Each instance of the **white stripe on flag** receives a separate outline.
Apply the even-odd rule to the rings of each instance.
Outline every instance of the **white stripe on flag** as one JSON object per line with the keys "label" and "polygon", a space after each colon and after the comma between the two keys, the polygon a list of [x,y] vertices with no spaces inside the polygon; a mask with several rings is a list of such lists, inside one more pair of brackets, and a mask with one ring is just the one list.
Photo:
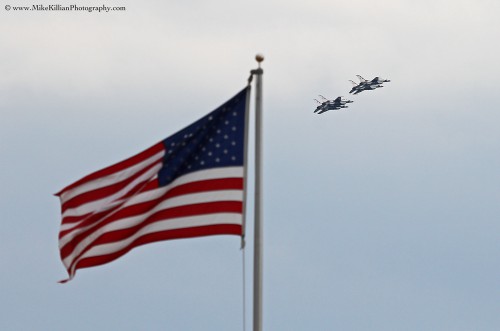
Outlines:
{"label": "white stripe on flag", "polygon": [[[163,187],[164,191],[167,191],[175,187],[197,181],[206,180],[228,178],[243,178],[243,167],[226,167],[224,168],[218,168],[193,172],[180,177],[168,185]],[[143,202],[153,200],[165,193],[161,190],[150,190],[152,191],[143,192],[131,197],[124,205],[124,207]],[[78,226],[79,222],[77,223],[62,224],[60,231],[64,231]],[[124,202],[120,200],[108,208],[109,209]]]}
{"label": "white stripe on flag", "polygon": [[108,186],[122,181],[132,176],[144,168],[157,162],[161,162],[162,159],[165,154],[165,151],[161,151],[143,161],[125,169],[118,172],[83,183],[80,185],[63,192],[60,196],[62,201],[67,201],[83,193]]}
{"label": "white stripe on flag", "polygon": [[178,229],[212,225],[223,224],[230,224],[241,225],[241,214],[236,214],[227,213],[223,214],[219,214],[214,217],[211,215],[204,215],[178,218],[178,219],[160,221],[153,223],[143,228],[133,236],[129,237],[125,240],[108,244],[98,245],[94,247],[81,256],[80,259],[88,257],[110,254],[118,251],[128,246],[135,240],[145,235],[157,232]]}
{"label": "white stripe on flag", "polygon": [[214,225],[225,224],[242,225],[242,219],[241,214],[237,214],[225,213],[226,214],[190,216],[192,217],[184,217],[172,220],[159,221],[151,224],[143,228],[134,235],[124,240],[112,243],[94,246],[77,259],[68,265],[64,263],[68,269],[70,266],[72,275],[77,262],[85,258],[89,258],[108,255],[118,252],[127,247],[133,244],[134,241],[146,235],[164,231]]}
{"label": "white stripe on flag", "polygon": [[135,179],[124,188],[102,199],[101,199],[86,203],[74,208],[70,208],[66,210],[62,213],[62,217],[82,216],[92,212],[93,213],[99,212],[102,208],[109,209],[110,204],[114,202],[113,200],[120,198],[141,182],[146,182],[158,173],[162,166],[160,163]]}
{"label": "white stripe on flag", "polygon": [[[125,217],[115,220],[104,226],[98,227],[113,215],[127,207],[146,202],[158,199],[167,192],[172,189],[181,185],[198,182],[205,180],[231,178],[242,178],[243,172],[243,167],[227,167],[225,168],[217,168],[190,173],[180,177],[169,185],[141,193],[131,197],[121,206],[112,213],[93,223],[83,227],[77,225],[59,240],[59,246],[61,250],[64,247],[80,234],[93,228],[97,229],[86,236],[84,239],[77,243],[71,253],[63,259],[63,264],[68,268],[74,263],[74,259],[103,234],[112,231],[129,228],[141,224],[144,220],[158,212],[170,208],[205,203],[223,201],[243,201],[243,190],[222,190],[197,193],[191,193],[169,198],[159,203],[153,208],[144,213],[130,217]],[[210,217],[215,218],[212,213]],[[241,224],[241,215],[239,215]],[[67,224],[72,226],[75,224]]]}
{"label": "white stripe on flag", "polygon": [[[164,200],[146,213],[130,217],[120,218],[100,228],[87,236],[89,237],[96,238],[104,233],[133,227],[139,224],[152,215],[162,210],[177,207],[205,203],[221,201],[243,201],[243,194],[242,190],[225,190],[223,191],[215,191],[192,194],[189,194]],[[62,248],[68,243],[72,241],[74,237],[94,227],[98,226],[98,224],[93,224],[86,227],[80,228],[74,231],[60,239],[59,244],[60,248]],[[71,255],[78,255],[87,247],[82,240],[74,249]]]}

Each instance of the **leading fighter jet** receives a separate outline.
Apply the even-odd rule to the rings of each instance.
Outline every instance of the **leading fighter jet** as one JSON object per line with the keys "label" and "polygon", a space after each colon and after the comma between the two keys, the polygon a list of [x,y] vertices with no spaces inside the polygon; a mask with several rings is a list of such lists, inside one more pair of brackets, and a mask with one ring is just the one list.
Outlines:
{"label": "leading fighter jet", "polygon": [[369,82],[363,82],[363,81],[358,84],[351,80],[349,81],[354,85],[349,93],[352,94],[358,94],[362,92],[363,91],[370,90],[374,90],[374,89],[383,87],[382,85],[378,84],[369,84]]}
{"label": "leading fighter jet", "polygon": [[364,90],[365,84],[363,82],[357,83],[352,80],[348,80],[352,83],[353,86],[351,90],[348,92],[351,94],[357,94],[365,90],[365,88]]}
{"label": "leading fighter jet", "polygon": [[314,112],[314,113],[321,114],[327,111],[332,110],[338,110],[342,108],[348,108],[347,103],[352,103],[353,101],[345,99],[341,97],[340,96],[333,100],[326,99],[326,98],[321,95],[319,96],[325,101],[321,102],[316,99],[313,99],[319,104]]}
{"label": "leading fighter jet", "polygon": [[361,76],[360,75],[356,75],[360,81],[360,83],[358,84],[351,80],[350,81],[353,85],[353,87],[349,93],[357,94],[363,91],[368,90],[372,90],[383,87],[382,83],[386,82],[390,82],[390,80],[379,78],[381,77],[376,77],[370,81],[369,81],[365,79]]}
{"label": "leading fighter jet", "polygon": [[375,85],[379,85],[386,82],[390,82],[390,80],[381,78],[377,76],[378,77],[376,77],[370,81],[368,81],[361,76],[360,75],[356,75],[360,80],[362,82],[366,84]]}

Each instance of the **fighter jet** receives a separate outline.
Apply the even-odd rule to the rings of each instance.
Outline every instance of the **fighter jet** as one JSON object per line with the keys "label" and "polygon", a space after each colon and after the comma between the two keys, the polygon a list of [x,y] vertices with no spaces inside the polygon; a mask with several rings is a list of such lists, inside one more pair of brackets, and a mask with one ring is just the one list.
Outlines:
{"label": "fighter jet", "polygon": [[360,92],[368,90],[372,90],[383,87],[385,86],[378,84],[371,84],[363,82],[356,84],[355,82],[351,81],[353,83],[353,87],[349,93],[354,94],[354,95],[357,94],[362,93]]}
{"label": "fighter jet", "polygon": [[363,91],[364,89],[364,84],[363,82],[359,83],[359,84],[353,81],[354,80],[349,80],[353,85],[352,89],[348,92],[351,94],[357,94]]}
{"label": "fighter jet", "polygon": [[317,107],[317,108],[314,112],[318,114],[321,114],[328,111],[333,110],[338,110],[342,108],[348,108],[348,107],[343,105],[337,104],[329,104],[325,103]]}
{"label": "fighter jet", "polygon": [[344,105],[348,103],[352,103],[354,101],[348,100],[346,99],[341,96],[340,96],[333,100],[330,100],[321,95],[318,96],[320,97],[326,102],[338,104]]}
{"label": "fighter jet", "polygon": [[379,78],[381,77],[376,77],[370,81],[369,81],[365,79],[361,76],[359,75],[355,75],[359,78],[360,82],[359,84],[358,84],[351,80],[350,81],[353,85],[353,87],[349,93],[353,94],[357,94],[363,91],[368,90],[372,90],[383,87],[382,83],[386,82],[390,82],[390,80]]}
{"label": "fighter jet", "polygon": [[360,75],[356,75],[360,80],[362,82],[366,84],[366,83],[372,85],[379,85],[386,82],[390,82],[390,80],[381,78],[377,76],[378,77],[376,77],[370,81],[368,81],[361,76]]}
{"label": "fighter jet", "polygon": [[313,99],[319,104],[314,112],[314,113],[321,114],[327,111],[332,110],[338,110],[342,108],[348,108],[347,103],[352,103],[353,101],[345,99],[341,97],[340,96],[333,100],[329,100],[321,95],[319,96],[325,101],[321,102],[316,99]]}

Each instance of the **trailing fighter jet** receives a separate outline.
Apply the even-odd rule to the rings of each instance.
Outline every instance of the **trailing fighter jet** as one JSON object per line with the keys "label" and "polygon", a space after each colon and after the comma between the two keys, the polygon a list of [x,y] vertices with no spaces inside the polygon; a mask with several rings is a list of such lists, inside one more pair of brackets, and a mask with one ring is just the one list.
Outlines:
{"label": "trailing fighter jet", "polygon": [[328,111],[333,110],[338,110],[342,108],[348,108],[348,106],[337,104],[329,104],[325,103],[317,107],[317,108],[314,112],[318,114],[321,114]]}
{"label": "trailing fighter jet", "polygon": [[348,103],[352,103],[354,101],[348,100],[346,99],[341,96],[340,96],[333,100],[330,100],[321,95],[319,95],[325,102],[334,103],[344,105]]}
{"label": "trailing fighter jet", "polygon": [[321,114],[327,111],[332,110],[338,110],[342,108],[348,108],[347,103],[352,103],[353,101],[345,99],[341,97],[340,96],[333,100],[329,100],[321,95],[319,96],[325,101],[321,102],[316,99],[313,99],[319,104],[314,112],[314,113]]}

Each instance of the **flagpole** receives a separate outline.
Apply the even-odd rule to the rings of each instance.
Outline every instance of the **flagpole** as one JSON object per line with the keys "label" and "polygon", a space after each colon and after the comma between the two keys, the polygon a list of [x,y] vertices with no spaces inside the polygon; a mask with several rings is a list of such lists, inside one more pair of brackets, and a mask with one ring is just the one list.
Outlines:
{"label": "flagpole", "polygon": [[253,310],[253,331],[262,331],[262,267],[263,248],[262,209],[262,80],[263,70],[261,67],[261,63],[265,58],[259,54],[255,57],[258,64],[258,69],[252,70],[252,74],[256,76],[255,122],[255,188],[254,215],[255,219],[254,226],[254,285]]}

